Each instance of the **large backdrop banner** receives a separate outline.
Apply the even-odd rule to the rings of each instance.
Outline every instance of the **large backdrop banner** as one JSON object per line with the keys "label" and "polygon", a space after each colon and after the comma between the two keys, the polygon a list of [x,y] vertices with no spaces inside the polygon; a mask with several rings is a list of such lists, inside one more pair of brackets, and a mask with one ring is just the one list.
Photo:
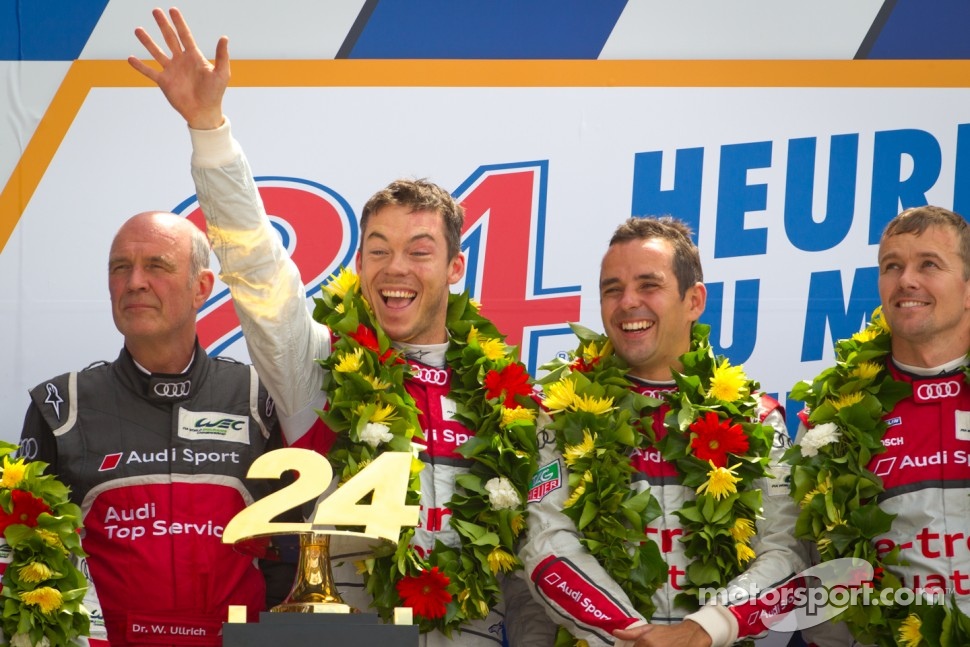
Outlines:
{"label": "large backdrop banner", "polygon": [[[225,109],[252,165],[272,222],[302,272],[311,300],[328,274],[353,262],[360,208],[373,192],[397,177],[427,177],[450,190],[467,209],[463,248],[468,257],[467,288],[507,335],[532,370],[575,345],[567,321],[599,330],[598,267],[613,228],[629,215],[675,214],[693,226],[701,252],[710,297],[705,315],[715,346],[784,401],[791,386],[831,363],[833,340],[856,332],[878,303],[876,249],[882,226],[903,208],[930,202],[970,214],[970,62],[860,61],[265,61],[235,61]],[[0,298],[0,344],[8,369],[0,373],[0,437],[16,439],[30,387],[49,376],[116,357],[122,342],[111,321],[106,279],[107,251],[116,228],[131,214],[152,209],[175,211],[204,226],[189,173],[190,142],[185,125],[160,94],[122,61],[74,61],[0,194]],[[249,359],[228,294],[221,283],[199,316],[201,341],[209,353]],[[801,404],[788,402],[790,417]]]}

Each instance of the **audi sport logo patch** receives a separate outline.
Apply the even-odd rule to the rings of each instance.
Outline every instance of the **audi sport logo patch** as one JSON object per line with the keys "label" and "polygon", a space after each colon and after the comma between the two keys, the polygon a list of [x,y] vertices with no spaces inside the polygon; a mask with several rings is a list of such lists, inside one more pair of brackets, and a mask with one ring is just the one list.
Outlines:
{"label": "audi sport logo patch", "polygon": [[539,501],[544,498],[547,494],[558,489],[562,486],[562,469],[559,461],[555,461],[542,467],[536,472],[532,478],[528,495],[528,502],[534,502]]}
{"label": "audi sport logo patch", "polygon": [[104,457],[98,470],[100,472],[113,470],[120,464],[123,454],[120,452],[118,453],[109,454]]}

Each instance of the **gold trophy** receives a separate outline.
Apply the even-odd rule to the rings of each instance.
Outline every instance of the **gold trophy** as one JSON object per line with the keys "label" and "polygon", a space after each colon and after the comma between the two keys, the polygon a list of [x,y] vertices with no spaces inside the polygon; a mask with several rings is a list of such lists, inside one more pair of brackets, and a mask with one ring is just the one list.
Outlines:
{"label": "gold trophy", "polygon": [[[357,474],[327,495],[332,486],[333,470],[326,458],[310,449],[284,448],[264,454],[252,464],[247,475],[251,478],[278,478],[286,471],[295,470],[299,475],[296,481],[249,506],[235,516],[225,528],[222,539],[223,543],[234,543],[240,540],[277,534],[300,534],[300,551],[295,582],[287,599],[271,611],[279,612],[322,613],[348,613],[356,610],[344,603],[334,585],[329,553],[330,537],[336,534],[356,547],[371,548],[376,542],[387,541],[397,543],[403,526],[415,526],[418,522],[419,506],[405,504],[412,457],[408,452],[384,452]],[[277,515],[314,500],[318,500],[312,519],[306,522],[271,522]],[[365,504],[359,502],[369,494],[371,500]],[[362,528],[363,532],[339,528]]]}

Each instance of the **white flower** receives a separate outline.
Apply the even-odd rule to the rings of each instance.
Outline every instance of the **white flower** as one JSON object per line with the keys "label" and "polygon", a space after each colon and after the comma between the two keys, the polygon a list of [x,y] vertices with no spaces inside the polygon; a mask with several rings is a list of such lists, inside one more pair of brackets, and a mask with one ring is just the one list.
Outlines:
{"label": "white flower", "polygon": [[826,423],[812,428],[804,435],[800,442],[801,452],[804,457],[812,457],[817,455],[819,448],[839,440],[840,436],[839,430],[836,424],[832,423]]}
{"label": "white flower", "polygon": [[29,634],[23,633],[18,633],[13,635],[10,641],[11,647],[50,647],[50,640],[45,636],[43,636],[40,641],[35,644],[31,641]]}
{"label": "white flower", "polygon": [[393,439],[393,434],[389,432],[389,427],[381,423],[368,423],[362,431],[360,435],[360,440],[375,448],[382,443],[388,442]]}
{"label": "white flower", "polygon": [[493,510],[512,509],[519,507],[521,503],[519,495],[507,478],[503,477],[491,478],[485,485],[485,489],[489,492],[489,500]]}

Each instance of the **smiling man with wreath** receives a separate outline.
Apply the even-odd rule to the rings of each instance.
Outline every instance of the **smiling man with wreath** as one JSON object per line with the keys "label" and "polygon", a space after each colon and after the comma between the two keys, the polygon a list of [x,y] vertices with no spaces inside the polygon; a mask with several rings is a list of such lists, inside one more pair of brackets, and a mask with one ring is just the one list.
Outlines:
{"label": "smiling man with wreath", "polygon": [[227,37],[218,41],[214,65],[204,58],[180,12],[152,12],[169,52],[164,52],[142,28],[135,33],[158,66],[130,58],[133,67],[159,85],[169,102],[188,123],[193,143],[192,170],[209,237],[239,315],[250,355],[275,400],[288,443],[325,453],[341,480],[356,476],[383,451],[413,452],[408,504],[421,504],[419,527],[405,529],[397,546],[379,555],[333,553],[337,586],[346,603],[365,611],[372,606],[387,620],[398,606],[412,608],[422,647],[452,644],[493,647],[507,639],[513,645],[543,647],[551,642],[550,626],[516,573],[515,543],[525,528],[524,494],[535,463],[535,405],[530,379],[500,334],[465,296],[452,295],[449,288],[464,278],[465,260],[459,246],[464,212],[447,191],[425,180],[398,180],[375,194],[362,209],[355,274],[344,271],[327,284],[311,318],[300,273],[269,221],[246,160],[221,109],[230,76]]}
{"label": "smiling man with wreath", "polygon": [[546,406],[554,421],[539,434],[540,461],[529,495],[529,534],[521,554],[535,594],[561,628],[558,645],[581,640],[593,646],[614,645],[724,645],[763,633],[773,614],[782,610],[777,596],[762,600],[757,594],[785,586],[804,565],[792,534],[796,508],[787,496],[786,469],[777,461],[790,443],[779,402],[760,394],[741,369],[714,355],[708,340],[709,326],[697,323],[707,301],[699,253],[685,224],[672,218],[630,218],[615,231],[602,262],[600,278],[601,313],[606,337],[575,326],[581,342],[571,361],[559,364],[544,380]]}
{"label": "smiling man with wreath", "polygon": [[815,541],[821,561],[852,557],[864,559],[872,566],[873,579],[865,584],[868,596],[846,606],[837,619],[843,622],[810,627],[803,634],[814,644],[825,647],[854,644],[901,645],[970,645],[970,532],[970,389],[967,384],[970,339],[970,228],[963,217],[939,206],[920,206],[902,212],[886,225],[878,247],[880,307],[865,330],[836,344],[836,365],[794,388],[791,396],[807,402],[797,444],[786,457],[792,462],[793,497],[801,505],[797,536]]}

